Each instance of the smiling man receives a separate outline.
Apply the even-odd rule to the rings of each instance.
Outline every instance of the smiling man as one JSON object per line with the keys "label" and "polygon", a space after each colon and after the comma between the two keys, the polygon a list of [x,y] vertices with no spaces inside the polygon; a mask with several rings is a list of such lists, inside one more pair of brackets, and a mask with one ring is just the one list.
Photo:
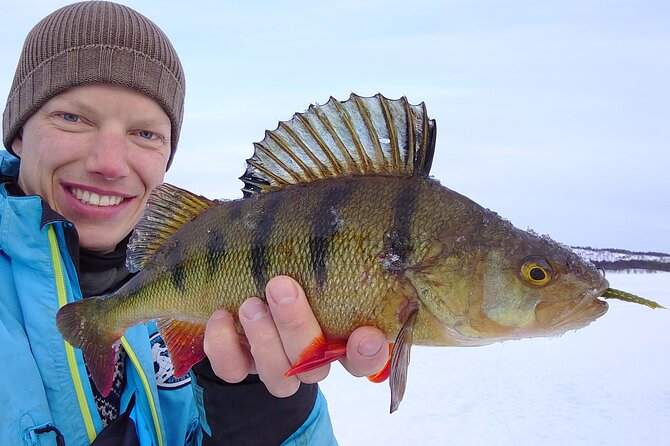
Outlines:
{"label": "smiling man", "polygon": [[149,195],[154,188],[162,183],[171,151],[170,140],[170,117],[151,97],[122,86],[90,84],[72,88],[52,98],[23,124],[21,135],[12,141],[11,150],[22,160],[18,184],[26,195],[39,195],[49,203],[52,209],[66,218],[76,226],[81,246],[102,253],[110,253],[129,232],[140,218]]}
{"label": "smiling man", "polygon": [[[285,276],[269,281],[266,301],[251,297],[235,316],[220,310],[210,318],[204,338],[207,357],[186,378],[174,379],[165,347],[153,324],[130,328],[122,340],[111,393],[102,396],[91,383],[82,354],[64,342],[55,325],[55,312],[69,302],[114,291],[131,277],[125,265],[126,244],[154,188],[160,184],[175,155],[183,116],[184,76],[179,59],[167,37],[154,23],[130,8],[110,2],[89,1],[62,7],[38,23],[27,37],[3,115],[3,142],[9,152],[0,152],[0,344],[0,359],[6,379],[0,384],[0,445],[30,444],[105,445],[288,444],[335,445],[326,404],[316,384],[328,375],[328,366],[290,378],[283,374],[320,329],[299,285]],[[344,366],[355,376],[370,375],[383,367],[387,356],[386,341],[379,330],[363,326],[350,337]],[[243,325],[248,339],[240,339],[235,330],[235,318]]]}

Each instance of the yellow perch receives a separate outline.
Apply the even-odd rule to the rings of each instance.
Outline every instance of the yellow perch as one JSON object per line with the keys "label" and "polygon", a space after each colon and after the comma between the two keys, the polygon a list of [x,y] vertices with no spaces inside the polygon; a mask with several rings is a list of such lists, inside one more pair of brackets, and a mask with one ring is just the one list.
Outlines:
{"label": "yellow perch", "polygon": [[[235,314],[246,297],[263,295],[267,279],[280,274],[291,275],[302,284],[324,334],[288,373],[300,373],[341,357],[347,337],[357,326],[379,326],[392,344],[390,363],[391,411],[397,409],[404,392],[411,345],[474,346],[523,337],[551,336],[582,327],[604,314],[609,306],[599,296],[616,297],[601,272],[567,248],[545,237],[517,229],[506,220],[428,177],[436,139],[435,122],[427,117],[424,105],[410,105],[405,98],[390,100],[380,95],[368,98],[353,95],[345,103],[333,99],[281,123],[258,144],[243,177],[245,198],[229,201],[213,201],[167,184],[157,188],[129,244],[128,268],[137,274],[114,294],[68,304],[59,311],[56,323],[67,342],[82,349],[96,385],[103,395],[110,391],[119,339],[130,326],[156,320],[179,377],[204,356],[202,341],[206,322],[215,309],[224,308]],[[386,377],[383,370],[376,380]]]}

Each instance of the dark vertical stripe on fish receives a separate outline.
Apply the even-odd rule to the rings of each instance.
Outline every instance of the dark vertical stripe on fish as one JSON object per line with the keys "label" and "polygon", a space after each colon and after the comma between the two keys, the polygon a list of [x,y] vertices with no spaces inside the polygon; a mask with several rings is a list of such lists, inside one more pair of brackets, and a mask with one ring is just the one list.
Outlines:
{"label": "dark vertical stripe on fish", "polygon": [[230,211],[228,215],[229,220],[232,222],[239,220],[242,216],[242,212],[243,206],[244,201],[239,201],[230,204]]}
{"label": "dark vertical stripe on fish", "polygon": [[319,205],[316,209],[313,220],[312,234],[309,241],[309,248],[311,265],[317,286],[323,290],[327,280],[327,264],[332,240],[341,225],[340,209],[347,200],[348,197],[354,196],[356,182],[350,183],[331,188],[324,194]]}
{"label": "dark vertical stripe on fish", "polygon": [[177,239],[168,256],[168,268],[170,272],[171,281],[175,289],[176,289],[182,293],[186,293],[185,272],[182,260],[182,254],[183,248]]}
{"label": "dark vertical stripe on fish", "polygon": [[251,254],[250,262],[252,275],[256,283],[259,294],[264,292],[267,279],[267,271],[270,266],[269,263],[267,241],[272,233],[274,226],[276,213],[281,201],[282,194],[279,193],[267,194],[263,207],[263,213],[259,221],[252,239]]}
{"label": "dark vertical stripe on fish", "polygon": [[385,269],[394,273],[399,273],[405,270],[407,259],[413,248],[411,233],[411,224],[415,209],[418,196],[418,189],[414,186],[413,182],[402,182],[402,186],[399,190],[394,202],[394,218],[385,243],[385,251],[382,257],[382,263]]}
{"label": "dark vertical stripe on fish", "polygon": [[227,253],[227,249],[224,235],[215,229],[208,230],[207,251],[206,256],[207,264],[208,278],[214,277],[215,272],[217,271],[219,266],[224,259]]}

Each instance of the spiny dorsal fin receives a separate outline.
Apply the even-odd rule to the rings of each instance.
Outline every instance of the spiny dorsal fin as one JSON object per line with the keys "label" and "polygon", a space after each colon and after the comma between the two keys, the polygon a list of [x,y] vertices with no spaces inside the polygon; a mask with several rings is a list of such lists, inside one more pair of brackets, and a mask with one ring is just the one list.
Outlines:
{"label": "spiny dorsal fin", "polygon": [[150,196],[140,222],[136,226],[128,244],[126,264],[129,272],[136,272],[143,268],[146,263],[166,240],[186,223],[194,218],[206,209],[216,204],[218,202],[195,194],[167,183],[156,187]]}
{"label": "spiny dorsal fin", "polygon": [[290,121],[280,122],[275,131],[266,131],[264,140],[254,144],[254,154],[247,162],[247,170],[240,179],[246,184],[242,190],[246,195],[270,191],[291,184],[307,183],[319,179],[353,175],[376,174],[411,176],[428,176],[432,162],[436,133],[435,121],[428,118],[424,103],[412,106],[405,97],[395,100],[388,99],[380,94],[367,98],[352,94],[347,101],[341,102],[331,97],[325,105],[311,105],[305,113],[296,113]]}

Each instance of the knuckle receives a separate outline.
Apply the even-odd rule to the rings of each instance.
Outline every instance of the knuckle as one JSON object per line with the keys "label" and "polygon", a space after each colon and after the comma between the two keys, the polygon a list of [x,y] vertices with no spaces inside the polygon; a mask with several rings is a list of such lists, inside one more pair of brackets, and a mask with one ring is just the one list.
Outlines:
{"label": "knuckle", "polygon": [[209,359],[212,369],[217,376],[227,382],[234,383],[243,380],[249,372],[249,360],[239,344],[230,346],[226,349],[218,349],[208,352],[208,349],[205,349],[205,353]]}
{"label": "knuckle", "polygon": [[274,347],[279,342],[279,338],[276,332],[269,330],[263,330],[257,333],[254,333],[253,337],[249,336],[248,338],[252,353],[253,354],[259,351],[264,351]]}
{"label": "knuckle", "polygon": [[305,317],[299,317],[293,316],[295,317],[289,317],[281,320],[281,326],[284,330],[292,332],[304,332],[309,325],[309,319]]}
{"label": "knuckle", "polygon": [[291,396],[295,394],[299,388],[300,382],[296,380],[291,380],[291,381],[280,383],[275,384],[267,387],[269,392],[274,396],[280,398],[286,398]]}
{"label": "knuckle", "polygon": [[212,339],[212,336],[208,337],[206,336],[204,339],[203,345],[203,349],[205,353],[205,355],[210,356],[213,352],[221,350],[221,347],[219,343],[218,343],[216,339]]}
{"label": "knuckle", "polygon": [[298,379],[302,382],[308,384],[312,384],[317,383],[324,380],[328,376],[330,369],[329,364],[316,370],[304,373],[298,374]]}
{"label": "knuckle", "polygon": [[214,370],[217,376],[223,380],[227,382],[232,384],[240,382],[246,378],[248,374],[247,368],[241,365],[235,367],[223,367],[220,372],[218,370]]}
{"label": "knuckle", "polygon": [[203,346],[204,353],[208,356],[211,354],[224,350],[228,350],[231,348],[232,342],[235,338],[226,334],[226,332],[222,331],[217,331],[213,333],[209,333],[204,339]]}

